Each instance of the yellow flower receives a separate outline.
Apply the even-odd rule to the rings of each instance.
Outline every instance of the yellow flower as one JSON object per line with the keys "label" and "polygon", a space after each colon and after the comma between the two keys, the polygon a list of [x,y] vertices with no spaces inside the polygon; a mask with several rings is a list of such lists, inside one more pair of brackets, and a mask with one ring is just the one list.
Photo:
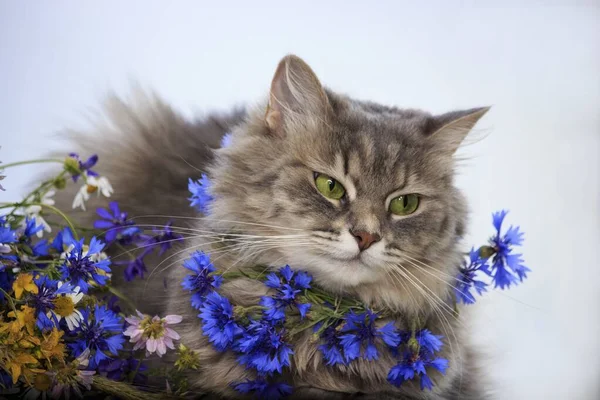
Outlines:
{"label": "yellow flower", "polygon": [[37,365],[39,361],[32,356],[32,355],[22,352],[13,357],[8,359],[5,365],[10,372],[14,385],[17,382],[22,373],[24,366],[26,369],[26,364],[30,364]]}
{"label": "yellow flower", "polygon": [[8,316],[16,319],[17,325],[19,330],[24,327],[25,327],[29,335],[33,335],[35,326],[36,318],[34,314],[35,309],[26,305],[22,305],[20,310],[16,311],[16,316],[14,311],[9,312]]}
{"label": "yellow flower", "polygon": [[26,334],[22,327],[17,320],[14,320],[9,323],[7,323],[0,327],[0,332],[4,333],[5,332],[9,334],[2,337],[1,342],[3,345],[10,346],[14,348],[31,348],[36,346],[40,344],[39,339],[32,335]]}
{"label": "yellow flower", "polygon": [[13,335],[20,331],[21,328],[18,322],[18,321],[5,322],[3,319],[0,324],[0,333],[8,332],[9,335]]}
{"label": "yellow flower", "polygon": [[25,273],[23,274],[19,274],[16,279],[13,283],[13,288],[15,295],[16,299],[20,299],[24,291],[26,291],[34,294],[38,294],[38,289],[33,280],[33,275]]}
{"label": "yellow flower", "polygon": [[40,345],[40,350],[42,355],[49,361],[53,357],[63,362],[64,358],[65,345],[61,341],[64,332],[53,328],[50,334],[43,335],[43,339]]}

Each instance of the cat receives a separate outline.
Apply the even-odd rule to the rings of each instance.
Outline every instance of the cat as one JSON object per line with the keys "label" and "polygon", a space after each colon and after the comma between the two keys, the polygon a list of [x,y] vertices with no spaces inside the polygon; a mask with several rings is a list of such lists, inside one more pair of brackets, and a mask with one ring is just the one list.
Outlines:
{"label": "cat", "polygon": [[[250,238],[229,245],[230,251],[219,251],[213,261],[218,270],[235,270],[259,264],[280,267],[286,264],[312,273],[314,284],[333,293],[356,297],[375,309],[385,309],[395,314],[397,327],[406,329],[406,319],[417,314],[425,318],[428,330],[445,335],[443,355],[451,365],[445,375],[433,373],[434,391],[424,391],[410,381],[397,388],[386,382],[387,372],[396,362],[384,351],[377,363],[358,359],[348,366],[325,367],[310,331],[296,341],[287,380],[296,388],[290,398],[483,399],[488,393],[465,327],[467,313],[456,314],[450,299],[462,255],[458,244],[466,229],[467,200],[454,185],[454,154],[466,135],[488,110],[487,106],[435,116],[419,110],[402,109],[356,100],[323,87],[312,69],[299,57],[288,54],[278,65],[266,100],[255,106],[189,122],[154,95],[140,95],[131,104],[115,96],[106,101],[106,117],[93,133],[71,132],[82,153],[99,154],[98,173],[109,177],[115,190],[113,197],[143,227],[151,228],[172,220],[174,229],[186,228],[186,241],[172,253],[147,260],[149,271],[145,278],[124,283],[120,267],[114,266],[113,282],[125,291],[142,312],[184,315],[184,320],[177,328],[184,344],[198,352],[202,366],[188,376],[191,393],[209,393],[231,399],[239,396],[230,385],[253,377],[252,372],[237,364],[233,354],[216,352],[202,333],[200,322],[180,284],[187,271],[180,265],[193,249],[211,251],[216,235],[236,231]],[[226,282],[220,290],[236,304],[255,305],[267,288],[255,281],[242,278]],[[203,171],[210,177],[213,201],[206,216],[189,207],[188,177],[198,178]],[[407,208],[407,199],[418,204],[412,213],[396,215],[390,211],[392,201],[399,201],[401,211]],[[93,213],[76,213],[80,224],[92,224]],[[64,191],[58,203],[70,206],[74,194]],[[335,188],[337,195],[328,197],[319,191],[325,181],[325,192]],[[230,133],[230,145],[221,148],[221,139]],[[88,208],[105,204],[92,199]]]}

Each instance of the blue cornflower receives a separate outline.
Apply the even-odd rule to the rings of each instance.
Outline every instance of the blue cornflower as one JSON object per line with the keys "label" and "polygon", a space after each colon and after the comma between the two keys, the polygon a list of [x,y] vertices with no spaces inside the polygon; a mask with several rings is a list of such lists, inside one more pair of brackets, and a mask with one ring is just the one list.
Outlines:
{"label": "blue cornflower", "polygon": [[227,133],[222,137],[221,142],[221,148],[229,147],[232,141],[232,133]]}
{"label": "blue cornflower", "polygon": [[245,382],[233,384],[234,389],[241,393],[251,395],[256,399],[273,400],[277,400],[287,396],[292,393],[292,387],[286,383],[280,382],[269,382],[263,378],[259,378],[255,380],[248,380]]}
{"label": "blue cornflower", "polygon": [[77,242],[74,237],[70,229],[67,227],[59,231],[56,235],[51,245],[51,247],[55,249],[59,254],[68,251],[70,247],[75,245]]}
{"label": "blue cornflower", "polygon": [[266,317],[274,320],[280,320],[285,318],[285,309],[289,306],[295,306],[303,319],[312,305],[309,303],[300,303],[296,301],[297,295],[301,293],[303,289],[309,289],[312,278],[310,275],[304,272],[293,272],[289,265],[285,266],[278,271],[283,280],[274,273],[269,273],[266,278],[265,285],[276,290],[276,294],[272,297],[262,296],[260,303],[265,308],[265,313]]}
{"label": "blue cornflower", "polygon": [[79,326],[74,332],[76,339],[69,346],[72,350],[75,358],[89,348],[91,355],[89,366],[90,369],[96,369],[101,362],[110,358],[107,353],[117,356],[119,350],[123,349],[123,344],[126,338],[122,335],[123,327],[123,322],[121,318],[104,306],[96,305],[94,309],[85,309],[81,311],[83,318]]}
{"label": "blue cornflower", "polygon": [[123,246],[128,246],[132,244],[145,244],[150,240],[150,236],[142,233],[142,229],[136,226],[130,226],[123,229],[117,239],[118,243]]}
{"label": "blue cornflower", "polygon": [[[321,333],[320,337],[324,343],[318,347],[321,352],[325,361],[326,365],[330,366],[338,364],[347,364],[343,356],[343,348],[340,337],[337,330],[339,323],[328,327]],[[321,327],[316,325],[315,331]]]}
{"label": "blue cornflower", "polygon": [[[84,162],[80,159],[80,156],[76,153],[69,153],[69,157],[73,159],[77,162],[79,171],[82,173],[85,172],[90,176],[97,176],[99,175],[94,171],[90,169],[96,164],[98,160],[98,156],[95,154],[90,157]],[[72,174],[72,178],[75,183],[79,179],[80,174]]]}
{"label": "blue cornflower", "polygon": [[431,367],[444,374],[448,366],[448,360],[434,355],[443,347],[442,336],[432,334],[428,329],[423,329],[416,332],[413,339],[411,332],[402,332],[401,336],[408,345],[402,356],[401,361],[390,370],[387,378],[389,382],[398,387],[405,381],[420,377],[420,385],[422,390],[427,389],[431,390],[433,386],[431,379],[427,374],[427,368]]}
{"label": "blue cornflower", "polygon": [[433,383],[427,374],[427,368],[431,367],[444,374],[448,366],[448,361],[443,358],[436,358],[429,360],[424,360],[418,356],[414,357],[412,353],[407,352],[403,360],[390,370],[387,378],[390,383],[398,387],[405,381],[411,380],[418,376],[420,377],[420,385],[422,390],[427,389],[431,390],[433,387]]}
{"label": "blue cornflower", "polygon": [[522,254],[512,254],[512,250],[513,246],[520,246],[523,241],[523,232],[519,232],[519,227],[510,226],[506,233],[502,237],[501,232],[500,234],[503,221],[508,212],[504,210],[493,214],[493,224],[496,229],[496,235],[490,238],[490,244],[495,251],[492,260],[491,270],[490,273],[494,282],[494,287],[509,288],[511,284],[516,284],[523,281],[530,269],[523,264]]}
{"label": "blue cornflower", "polygon": [[439,351],[443,346],[443,341],[442,343],[443,335],[435,335],[427,329],[422,329],[416,332],[415,337],[421,348],[429,353],[434,353]]}
{"label": "blue cornflower", "polygon": [[35,243],[30,245],[30,246],[33,256],[37,257],[40,256],[45,256],[49,254],[49,245],[46,239],[42,239]]}
{"label": "blue cornflower", "polygon": [[110,295],[108,296],[103,296],[101,299],[102,303],[106,303],[107,308],[117,314],[121,313],[121,309],[119,303],[120,299],[118,296],[114,295]]}
{"label": "blue cornflower", "polygon": [[159,255],[161,255],[171,248],[175,242],[183,240],[183,236],[174,232],[171,227],[172,223],[170,220],[162,229],[157,229],[153,228],[153,232],[155,233],[155,236],[151,237],[146,241],[145,245],[146,249],[143,253],[142,257],[152,251],[156,246],[160,247],[159,251]]}
{"label": "blue cornflower", "polygon": [[191,258],[184,261],[183,266],[194,273],[188,274],[184,279],[181,285],[186,290],[192,292],[191,303],[193,307],[198,309],[202,304],[204,297],[222,284],[222,276],[213,274],[216,270],[211,262],[209,257],[206,253],[199,251],[192,253]]}
{"label": "blue cornflower", "polygon": [[0,288],[5,292],[0,291],[0,302],[3,302],[5,299],[4,292],[9,293],[12,288],[12,285],[15,279],[15,276],[9,269],[5,268],[3,264],[0,264]]}
{"label": "blue cornflower", "polygon": [[109,203],[109,210],[102,208],[97,208],[96,213],[103,219],[96,220],[94,223],[94,228],[106,230],[105,234],[105,238],[108,243],[110,243],[116,240],[119,233],[123,233],[126,229],[131,227],[134,223],[127,220],[128,214],[120,210],[118,203],[113,201]]}
{"label": "blue cornflower", "polygon": [[38,232],[44,229],[44,225],[36,225],[36,220],[32,218],[27,218],[25,222],[25,227],[21,239],[22,243],[26,244],[31,250],[33,256],[37,257],[40,256],[45,256],[49,254],[49,247],[48,243],[45,239],[41,240],[34,244],[32,241],[32,237]]}
{"label": "blue cornflower", "polygon": [[99,256],[105,245],[94,237],[92,237],[87,252],[84,252],[83,239],[75,243],[72,249],[66,253],[64,263],[59,269],[63,279],[68,280],[73,284],[80,287],[81,291],[87,294],[91,283],[93,282],[101,286],[105,285],[108,280],[107,274],[111,272],[110,266],[111,262],[108,258],[99,260]]}
{"label": "blue cornflower", "polygon": [[[13,387],[13,383],[12,376],[10,375],[2,369],[1,371],[0,369],[0,388],[5,390],[10,389]],[[1,185],[0,188],[1,190]]]}
{"label": "blue cornflower", "polygon": [[233,308],[228,299],[213,291],[207,295],[200,309],[200,313],[198,316],[203,322],[202,326],[203,334],[208,337],[210,342],[214,345],[217,350],[222,351],[227,350],[243,332],[239,325],[235,322],[234,317]]}
{"label": "blue cornflower", "polygon": [[23,235],[28,238],[29,238],[34,235],[38,232],[42,230],[44,227],[43,225],[36,225],[36,220],[33,218],[26,218],[25,224],[25,228],[23,232]]}
{"label": "blue cornflower", "polygon": [[121,265],[127,265],[124,271],[124,275],[127,282],[131,281],[137,277],[143,278],[146,271],[147,273],[147,268],[144,261],[144,253],[136,258],[128,261],[118,261],[114,264]]}
{"label": "blue cornflower", "polygon": [[192,196],[189,198],[191,206],[196,208],[204,214],[207,214],[209,210],[209,206],[213,199],[213,198],[209,191],[212,184],[206,174],[202,174],[200,180],[194,181],[190,178],[188,182],[188,189]]}
{"label": "blue cornflower", "polygon": [[11,229],[9,225],[7,224],[4,223],[0,224],[0,246],[4,244],[6,245],[9,244],[17,242],[17,235],[15,231]]}
{"label": "blue cornflower", "polygon": [[260,320],[251,320],[250,324],[245,329],[242,337],[236,341],[235,349],[239,354],[238,361],[243,365],[256,369],[261,375],[269,375],[276,372],[281,374],[283,367],[289,367],[290,363],[289,357],[293,354],[291,347],[284,341],[285,331],[277,322],[264,318]]}
{"label": "blue cornflower", "polygon": [[100,362],[98,366],[98,370],[99,374],[112,380],[119,381],[128,378],[129,374],[136,372],[133,383],[137,385],[145,385],[148,380],[148,376],[144,374],[148,369],[148,366],[138,360],[130,355],[128,358],[106,359]]}
{"label": "blue cornflower", "polygon": [[387,344],[392,347],[396,347],[400,342],[400,336],[396,330],[392,321],[378,330],[375,326],[375,321],[378,315],[370,310],[360,314],[356,314],[352,310],[344,317],[345,323],[341,330],[340,342],[343,348],[345,361],[349,362],[361,356],[361,348],[362,350],[362,357],[367,360],[378,360],[378,352],[375,343],[376,338],[380,338]]}
{"label": "blue cornflower", "polygon": [[[15,264],[18,260],[16,255],[10,254],[13,250],[11,244],[17,243],[17,235],[15,231],[10,228],[7,224],[5,226],[5,221],[2,219],[0,222],[0,271],[4,270],[4,267],[9,264],[11,265]],[[0,294],[0,298],[3,298],[3,294]]]}
{"label": "blue cornflower", "polygon": [[455,289],[456,298],[458,303],[471,304],[475,303],[475,298],[471,291],[473,288],[480,295],[487,290],[487,285],[485,282],[475,279],[476,274],[479,270],[487,273],[487,267],[486,260],[481,258],[478,250],[471,249],[469,256],[469,262],[463,261],[463,265],[459,269],[459,274],[457,278],[457,283]]}
{"label": "blue cornflower", "polygon": [[31,307],[35,309],[36,320],[36,324],[39,329],[43,331],[49,330],[59,325],[59,321],[56,316],[56,314],[50,311],[55,310],[55,301],[59,295],[74,293],[74,286],[68,283],[63,283],[60,286],[58,281],[50,279],[48,276],[39,276],[33,280],[38,288],[38,293],[28,295],[27,302]]}
{"label": "blue cornflower", "polygon": [[400,344],[402,340],[400,334],[396,328],[393,321],[388,323],[382,327],[378,329],[376,335],[382,339],[385,344],[392,348],[396,348]]}

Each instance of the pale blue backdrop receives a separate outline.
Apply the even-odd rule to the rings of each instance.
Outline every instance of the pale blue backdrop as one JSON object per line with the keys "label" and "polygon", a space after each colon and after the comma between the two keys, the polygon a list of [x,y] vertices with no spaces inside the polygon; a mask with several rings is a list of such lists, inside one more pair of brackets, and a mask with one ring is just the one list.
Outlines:
{"label": "pale blue backdrop", "polygon": [[[472,337],[489,352],[488,371],[498,382],[498,399],[599,399],[600,355],[600,268],[596,251],[600,242],[600,118],[600,10],[596,1],[495,2],[428,2],[416,8],[413,2],[315,1],[294,2],[232,1],[0,1],[0,8],[0,160],[8,162],[42,156],[49,147],[60,147],[54,134],[64,127],[83,127],[103,96],[111,90],[126,94],[132,80],[154,89],[187,115],[252,102],[265,94],[278,59],[290,51],[307,59],[325,84],[360,98],[441,112],[457,108],[493,105],[491,112],[481,121],[472,144],[462,150],[470,159],[461,170],[459,185],[466,191],[472,208],[470,234],[465,245],[479,243],[490,235],[490,212],[503,207],[510,209],[509,221],[521,224],[526,233],[525,260],[533,271],[527,283],[509,292],[491,294],[471,311],[477,314]],[[19,199],[35,168],[9,169],[0,201]]]}

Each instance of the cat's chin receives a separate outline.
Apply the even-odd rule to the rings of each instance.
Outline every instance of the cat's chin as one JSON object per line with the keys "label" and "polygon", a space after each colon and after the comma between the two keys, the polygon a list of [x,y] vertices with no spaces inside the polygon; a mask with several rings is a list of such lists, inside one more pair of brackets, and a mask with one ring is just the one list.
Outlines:
{"label": "cat's chin", "polygon": [[319,254],[309,252],[311,251],[290,249],[286,253],[286,258],[291,266],[304,270],[310,273],[317,284],[325,288],[330,290],[343,292],[349,289],[354,289],[360,286],[375,283],[386,276],[382,270],[370,264],[367,257],[359,255],[346,259]]}

